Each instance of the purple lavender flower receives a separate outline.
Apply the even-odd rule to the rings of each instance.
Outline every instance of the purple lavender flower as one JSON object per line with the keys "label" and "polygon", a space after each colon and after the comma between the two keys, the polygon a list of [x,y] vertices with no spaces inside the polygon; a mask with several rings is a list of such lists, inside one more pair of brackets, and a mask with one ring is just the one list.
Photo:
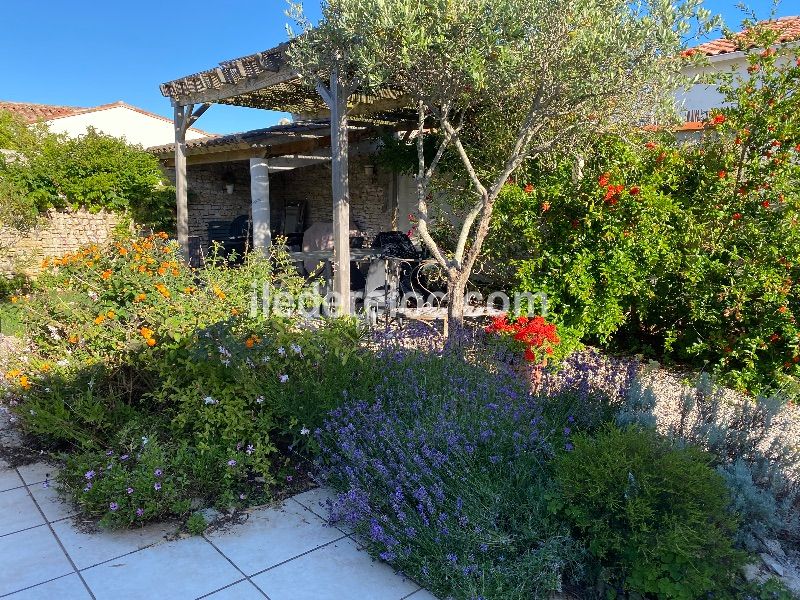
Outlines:
{"label": "purple lavender flower", "polygon": [[111,502],[109,505],[109,509],[113,512],[117,511],[119,507],[117,503],[115,502]]}
{"label": "purple lavender flower", "polygon": [[125,455],[120,456],[120,460],[123,461],[127,461],[129,459],[129,455],[127,454],[123,454]]}
{"label": "purple lavender flower", "polygon": [[154,489],[157,491],[160,491],[162,487],[162,485],[160,482],[156,482],[154,485]]}
{"label": "purple lavender flower", "polygon": [[141,508],[137,508],[136,511],[136,516],[141,518],[144,514],[144,510]]}
{"label": "purple lavender flower", "polygon": [[233,467],[237,465],[237,461],[235,459],[231,459],[227,462],[228,466]]}
{"label": "purple lavender flower", "polygon": [[293,480],[293,476],[289,475],[285,477],[287,482],[292,482]]}
{"label": "purple lavender flower", "polygon": [[128,495],[130,495],[134,493],[134,489],[132,487],[128,487],[126,491]]}
{"label": "purple lavender flower", "polygon": [[90,483],[89,483],[83,488],[83,492],[89,492],[92,488],[92,484]]}
{"label": "purple lavender flower", "polygon": [[160,468],[156,468],[154,472],[154,476],[157,477],[161,477],[163,474],[163,470]]}
{"label": "purple lavender flower", "polygon": [[109,450],[106,452],[106,456],[112,456],[113,454],[113,450]]}
{"label": "purple lavender flower", "polygon": [[91,471],[86,472],[84,476],[87,480],[91,480],[95,477],[95,473],[96,474],[94,470],[89,470]]}

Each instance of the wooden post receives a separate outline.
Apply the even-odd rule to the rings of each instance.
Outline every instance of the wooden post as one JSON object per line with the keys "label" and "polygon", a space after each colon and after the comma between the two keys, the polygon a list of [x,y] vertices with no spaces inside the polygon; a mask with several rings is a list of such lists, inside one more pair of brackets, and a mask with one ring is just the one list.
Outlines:
{"label": "wooden post", "polygon": [[177,234],[179,245],[185,259],[189,258],[188,252],[189,248],[188,207],[188,198],[185,137],[187,126],[187,118],[191,113],[193,107],[180,106],[175,105],[174,112],[175,146],[175,174],[177,217]]}
{"label": "wooden post", "polygon": [[347,105],[348,95],[341,84],[336,69],[330,75],[329,102],[331,117],[331,142],[333,217],[334,261],[335,270],[334,275],[333,288],[338,300],[337,311],[339,315],[351,313],[350,287],[349,203],[348,144],[348,128]]}
{"label": "wooden post", "polygon": [[267,160],[262,158],[250,158],[251,205],[251,217],[253,237],[253,249],[266,254],[271,246],[269,176]]}

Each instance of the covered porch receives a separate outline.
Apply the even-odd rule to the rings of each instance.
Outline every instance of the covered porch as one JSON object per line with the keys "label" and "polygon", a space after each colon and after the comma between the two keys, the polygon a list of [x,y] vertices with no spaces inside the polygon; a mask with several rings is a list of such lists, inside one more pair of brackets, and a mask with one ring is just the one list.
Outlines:
{"label": "covered porch", "polygon": [[[190,245],[209,241],[194,223],[204,214],[192,216],[188,170],[206,169],[210,180],[223,174],[227,193],[237,196],[237,203],[247,199],[236,191],[238,183],[249,192],[249,209],[253,251],[268,252],[275,233],[295,233],[287,231],[287,207],[293,203],[305,206],[303,216],[331,224],[333,241],[333,287],[340,313],[350,308],[350,281],[351,239],[365,232],[395,229],[407,223],[407,210],[398,222],[397,216],[403,211],[397,197],[407,198],[412,186],[378,172],[367,157],[381,132],[410,130],[415,114],[404,97],[391,89],[372,95],[356,93],[340,99],[335,72],[328,85],[318,85],[316,91],[306,87],[286,62],[287,43],[276,48],[222,63],[217,67],[160,85],[163,96],[169,97],[174,107],[175,144],[153,149],[173,171],[176,189],[178,241],[188,256]],[[212,104],[225,104],[293,113],[294,123],[251,132],[187,142],[186,132]],[[373,210],[353,219],[352,203],[365,196]],[[327,218],[323,214],[322,202],[328,201]],[[385,219],[394,210],[394,222]],[[398,196],[399,185],[407,189]],[[327,181],[324,191],[318,184]]]}

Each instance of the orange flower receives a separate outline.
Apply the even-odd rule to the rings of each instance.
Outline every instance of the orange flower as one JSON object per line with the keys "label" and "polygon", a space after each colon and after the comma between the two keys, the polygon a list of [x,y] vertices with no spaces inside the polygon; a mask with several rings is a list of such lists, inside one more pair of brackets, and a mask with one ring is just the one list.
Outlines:
{"label": "orange flower", "polygon": [[115,311],[111,310],[109,310],[106,314],[106,315],[109,319],[113,319],[117,316],[116,315]]}
{"label": "orange flower", "polygon": [[778,312],[782,314],[786,313],[788,309],[787,308],[786,306],[781,306],[778,310]]}
{"label": "orange flower", "polygon": [[146,294],[142,293],[138,293],[134,298],[134,302],[138,302],[143,301],[146,299]]}
{"label": "orange flower", "polygon": [[171,295],[170,292],[165,285],[159,283],[155,286],[158,292],[165,298],[170,298]]}
{"label": "orange flower", "polygon": [[78,336],[74,334],[69,336],[68,341],[71,344],[77,344],[79,340]]}
{"label": "orange flower", "polygon": [[167,240],[169,238],[168,234],[162,231],[155,233],[156,238],[157,237],[158,237],[163,240]]}
{"label": "orange flower", "polygon": [[236,316],[240,313],[239,312],[236,308],[232,308],[231,311],[231,315]]}
{"label": "orange flower", "polygon": [[173,268],[171,272],[173,276],[177,277],[180,273],[180,272],[177,268]]}
{"label": "orange flower", "polygon": [[154,338],[150,337],[151,338],[147,338],[146,342],[149,347],[152,347],[156,345],[156,341]]}
{"label": "orange flower", "polygon": [[541,208],[543,212],[547,212],[550,208],[551,206],[549,202],[545,201],[544,203],[543,201]]}
{"label": "orange flower", "polygon": [[190,294],[194,292],[195,290],[195,288],[191,286],[189,286],[185,288],[183,290],[185,294]]}
{"label": "orange flower", "polygon": [[151,338],[154,332],[153,330],[146,327],[141,327],[139,331],[141,335],[145,338]]}
{"label": "orange flower", "polygon": [[165,275],[167,271],[167,269],[162,266],[158,268],[157,273],[161,276]]}
{"label": "orange flower", "polygon": [[102,279],[107,280],[112,276],[112,270],[108,269],[106,270],[104,270],[101,275]]}
{"label": "orange flower", "polygon": [[213,288],[213,292],[215,296],[219,298],[224,300],[226,297],[226,295],[219,287],[215,286]]}
{"label": "orange flower", "polygon": [[122,246],[118,246],[118,251],[119,255],[124,256],[128,254],[128,250],[124,247]]}
{"label": "orange flower", "polygon": [[248,337],[245,342],[245,346],[249,349],[253,348],[255,344],[255,342],[253,338],[252,337]]}
{"label": "orange flower", "polygon": [[50,263],[50,259],[48,258],[44,258],[40,266],[44,269],[48,268]]}
{"label": "orange flower", "polygon": [[99,315],[94,319],[94,323],[98,325],[102,324],[105,321],[106,317],[107,316],[100,314],[102,315]]}
{"label": "orange flower", "polygon": [[531,184],[527,184],[524,189],[525,193],[532,193],[534,190],[534,186]]}
{"label": "orange flower", "polygon": [[22,372],[18,369],[13,369],[6,374],[6,378],[11,379],[18,377],[21,373]]}
{"label": "orange flower", "polygon": [[19,382],[20,386],[24,389],[28,389],[30,386],[30,384],[27,376],[24,375],[19,378]]}
{"label": "orange flower", "polygon": [[51,366],[49,363],[45,362],[40,366],[40,370],[43,372],[48,372],[51,370]]}

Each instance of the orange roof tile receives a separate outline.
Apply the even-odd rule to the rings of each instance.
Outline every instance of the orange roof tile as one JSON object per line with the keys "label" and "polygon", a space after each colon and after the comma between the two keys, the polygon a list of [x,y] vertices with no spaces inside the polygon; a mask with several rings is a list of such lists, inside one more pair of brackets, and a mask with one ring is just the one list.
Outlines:
{"label": "orange roof tile", "polygon": [[[782,43],[800,39],[800,16],[786,16],[774,20],[762,21],[759,24],[779,32],[779,36],[778,41]],[[714,56],[738,51],[744,49],[734,40],[722,38],[701,44],[689,50],[699,51],[707,56]],[[744,32],[738,32],[737,36],[741,36]]]}
{"label": "orange roof tile", "polygon": [[0,109],[14,113],[20,117],[28,123],[33,123],[39,121],[45,121],[54,118],[73,115],[86,109],[79,107],[65,106],[29,103],[4,101],[0,101]]}

